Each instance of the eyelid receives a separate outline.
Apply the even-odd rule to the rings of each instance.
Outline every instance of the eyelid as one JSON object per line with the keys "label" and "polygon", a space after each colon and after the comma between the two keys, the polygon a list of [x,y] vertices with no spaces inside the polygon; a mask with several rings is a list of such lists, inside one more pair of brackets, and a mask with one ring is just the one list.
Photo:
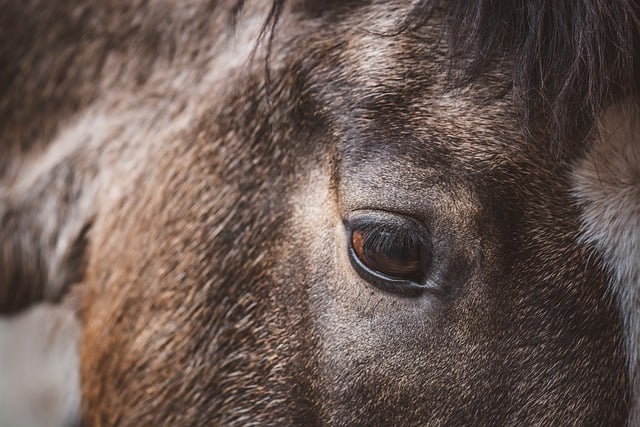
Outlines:
{"label": "eyelid", "polygon": [[[430,238],[430,234],[425,226],[414,218],[382,211],[355,211],[343,220],[347,237],[347,244],[350,263],[361,278],[378,289],[401,297],[418,297],[424,293],[428,293],[443,297],[446,292],[427,279],[434,257],[431,253],[433,249]],[[420,250],[429,253],[429,258],[424,273],[425,279],[419,282],[405,278],[393,277],[369,268],[355,252],[352,242],[352,234],[355,230],[362,230],[370,232],[391,232],[396,242],[410,240],[420,246]]]}
{"label": "eyelid", "polygon": [[412,216],[382,210],[364,209],[352,211],[343,219],[343,223],[347,228],[355,225],[362,226],[368,229],[373,229],[380,227],[384,224],[384,228],[392,229],[396,232],[401,232],[406,231],[410,228],[421,237],[430,237],[430,233],[422,221]]}
{"label": "eyelid", "polygon": [[395,241],[399,241],[403,239],[409,239],[415,242],[423,245],[430,250],[432,249],[431,234],[425,226],[419,221],[412,217],[392,213],[385,211],[359,210],[354,211],[346,218],[342,220],[348,235],[356,228],[371,232],[382,230],[393,233]]}

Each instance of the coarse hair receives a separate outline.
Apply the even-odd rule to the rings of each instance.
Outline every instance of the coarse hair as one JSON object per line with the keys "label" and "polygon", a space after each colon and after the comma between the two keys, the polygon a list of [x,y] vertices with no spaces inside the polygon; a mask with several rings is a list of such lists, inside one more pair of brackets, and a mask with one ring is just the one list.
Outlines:
{"label": "coarse hair", "polygon": [[[640,104],[640,2],[630,0],[421,0],[408,12],[404,21],[399,24],[397,34],[419,28],[432,19],[436,11],[443,13],[451,65],[462,71],[457,83],[470,85],[500,56],[509,55],[514,58],[512,78],[509,83],[514,98],[524,111],[523,129],[528,132],[533,121],[547,124],[548,135],[555,141],[571,139],[593,128],[597,115],[610,104],[627,100]],[[270,43],[287,0],[274,0],[260,36]],[[335,2],[327,2],[327,7],[315,0],[303,0],[303,6],[315,9],[335,6]],[[245,0],[238,0],[236,11],[241,10]],[[351,7],[359,2],[349,1]]]}

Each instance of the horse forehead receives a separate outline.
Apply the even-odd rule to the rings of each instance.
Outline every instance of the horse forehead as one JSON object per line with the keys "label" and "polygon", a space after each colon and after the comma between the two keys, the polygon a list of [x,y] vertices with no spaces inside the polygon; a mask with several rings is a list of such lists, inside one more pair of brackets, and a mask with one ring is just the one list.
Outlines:
{"label": "horse forehead", "polygon": [[[300,57],[310,53],[315,58],[305,84],[311,87],[327,115],[335,134],[347,146],[363,145],[363,149],[376,151],[374,145],[390,147],[400,144],[412,147],[413,155],[416,151],[426,154],[446,147],[448,156],[462,162],[484,162],[494,167],[511,162],[515,159],[525,160],[535,154],[523,143],[520,112],[510,97],[505,96],[510,63],[508,58],[488,70],[475,85],[467,87],[454,85],[439,25],[421,29],[421,34],[392,34],[392,29],[397,28],[400,17],[387,17],[375,19],[375,15],[371,25],[355,24],[355,28],[327,31],[314,46],[313,42],[298,46]],[[334,38],[328,43],[325,38]]]}

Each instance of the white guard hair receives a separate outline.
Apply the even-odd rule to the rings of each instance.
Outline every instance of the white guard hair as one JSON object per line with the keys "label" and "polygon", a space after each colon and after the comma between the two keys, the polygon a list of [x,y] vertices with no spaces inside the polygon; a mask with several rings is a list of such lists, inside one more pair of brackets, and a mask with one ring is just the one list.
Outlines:
{"label": "white guard hair", "polygon": [[574,191],[582,209],[582,239],[596,247],[600,252],[612,277],[612,289],[617,298],[624,327],[624,333],[631,388],[631,409],[628,422],[630,426],[640,426],[640,369],[639,365],[640,329],[640,110],[637,106],[619,105],[606,110],[600,121],[599,137],[588,154],[575,169],[574,180]]}

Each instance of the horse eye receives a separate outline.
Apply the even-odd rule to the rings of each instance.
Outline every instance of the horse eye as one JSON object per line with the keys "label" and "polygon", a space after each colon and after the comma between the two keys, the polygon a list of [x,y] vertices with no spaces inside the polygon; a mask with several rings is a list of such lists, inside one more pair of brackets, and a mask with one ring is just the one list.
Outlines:
{"label": "horse eye", "polygon": [[353,267],[363,278],[381,290],[405,296],[418,296],[426,289],[425,284],[432,258],[431,249],[422,236],[414,230],[414,226],[397,220],[390,224],[373,220],[370,218],[350,224],[350,256]]}
{"label": "horse eye", "polygon": [[407,239],[401,239],[387,231],[379,230],[368,231],[364,230],[354,230],[352,234],[352,246],[355,253],[363,264],[372,270],[394,278],[421,281],[424,271],[422,263],[421,249],[417,242]]}

